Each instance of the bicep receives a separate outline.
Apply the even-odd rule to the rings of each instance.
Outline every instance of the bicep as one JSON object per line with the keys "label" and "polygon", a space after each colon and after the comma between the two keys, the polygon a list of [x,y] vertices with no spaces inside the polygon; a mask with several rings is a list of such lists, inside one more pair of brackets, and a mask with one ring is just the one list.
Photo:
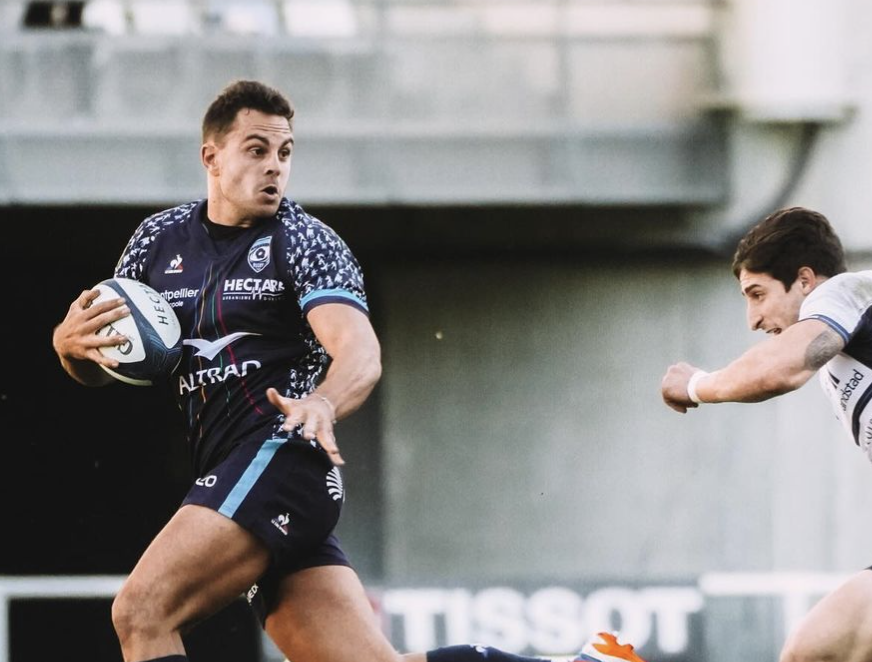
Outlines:
{"label": "bicep", "polygon": [[818,370],[841,351],[844,347],[845,343],[841,335],[825,323],[817,320],[809,320],[809,324],[814,323],[817,328],[813,332],[810,328],[810,334],[817,333],[807,344],[804,356],[805,367],[810,370]]}
{"label": "bicep", "polygon": [[794,372],[800,372],[811,374],[818,370],[844,348],[844,340],[838,333],[823,321],[816,319],[805,319],[791,326],[773,341],[776,347],[775,355],[784,369]]}

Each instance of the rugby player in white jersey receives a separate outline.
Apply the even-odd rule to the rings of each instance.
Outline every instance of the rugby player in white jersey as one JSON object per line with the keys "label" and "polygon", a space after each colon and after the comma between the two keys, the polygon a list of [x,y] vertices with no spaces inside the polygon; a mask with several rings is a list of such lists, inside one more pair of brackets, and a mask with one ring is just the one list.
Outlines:
{"label": "rugby player in white jersey", "polygon": [[[731,265],[746,301],[748,323],[752,330],[762,330],[772,337],[756,345],[722,368],[709,373],[682,361],[669,367],[661,381],[661,393],[666,405],[683,414],[702,403],[755,402],[766,400],[798,389],[816,374],[837,415],[854,442],[872,459],[872,407],[868,406],[872,393],[872,271],[847,272],[841,241],[824,215],[800,206],[775,211],[750,230],[739,242]],[[872,656],[872,574],[868,568],[857,573],[816,604],[788,637],[780,656],[781,662],[870,662]]]}

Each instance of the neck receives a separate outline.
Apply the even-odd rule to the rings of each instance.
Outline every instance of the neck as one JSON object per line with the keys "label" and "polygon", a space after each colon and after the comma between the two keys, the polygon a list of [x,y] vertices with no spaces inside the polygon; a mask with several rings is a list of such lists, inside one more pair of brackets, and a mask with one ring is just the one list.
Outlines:
{"label": "neck", "polygon": [[233,227],[250,227],[256,219],[252,216],[243,214],[236,208],[228,203],[218,196],[210,194],[207,199],[206,217],[214,224]]}

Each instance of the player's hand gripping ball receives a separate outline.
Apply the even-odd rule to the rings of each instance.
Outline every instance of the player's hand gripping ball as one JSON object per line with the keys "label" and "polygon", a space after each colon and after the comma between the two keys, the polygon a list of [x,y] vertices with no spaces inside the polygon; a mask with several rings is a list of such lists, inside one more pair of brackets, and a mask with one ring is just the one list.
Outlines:
{"label": "player's hand gripping ball", "polygon": [[120,381],[137,386],[146,386],[167,378],[178,365],[182,355],[181,329],[177,316],[167,301],[153,288],[135,280],[124,278],[110,278],[99,283],[93,287],[101,291],[94,303],[120,297],[125,298],[130,314],[101,328],[97,333],[104,336],[123,334],[129,341],[119,346],[104,346],[99,349],[105,355],[120,362],[117,368],[111,369],[101,366],[107,372]]}

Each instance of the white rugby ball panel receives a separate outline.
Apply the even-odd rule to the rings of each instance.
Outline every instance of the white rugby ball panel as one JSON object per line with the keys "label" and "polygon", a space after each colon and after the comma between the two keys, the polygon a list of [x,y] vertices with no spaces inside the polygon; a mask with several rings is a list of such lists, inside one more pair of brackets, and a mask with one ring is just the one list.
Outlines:
{"label": "white rugby ball panel", "polygon": [[134,280],[122,278],[106,279],[94,287],[100,292],[94,303],[119,297],[124,298],[130,310],[130,314],[100,329],[97,334],[109,336],[119,334],[127,337],[129,342],[119,346],[101,347],[100,352],[118,361],[119,365],[114,369],[102,368],[117,379],[133,385],[151,385],[154,380],[167,376],[174,370],[181,358],[182,348],[180,324],[173,310],[160,294],[149,286]]}
{"label": "white rugby ball panel", "polygon": [[150,386],[154,383],[152,380],[143,378],[139,379],[122,374],[105,366],[99,366],[111,376],[120,381],[137,386]]}
{"label": "white rugby ball panel", "polygon": [[[113,278],[101,282],[97,287],[104,291],[108,291],[106,298],[117,296],[125,298],[132,312],[148,324],[148,327],[157,333],[165,346],[173,346],[180,340],[181,330],[177,317],[169,304],[156,290],[145,284],[135,280],[124,278]],[[102,299],[101,295],[98,300]]]}
{"label": "white rugby ball panel", "polygon": [[[101,328],[97,334],[102,336],[123,335],[135,341],[119,346],[101,347],[100,351],[105,355],[124,363],[139,362],[145,359],[145,348],[142,343],[138,341],[140,325],[144,322],[137,323],[136,319],[137,315],[141,316],[136,309],[131,308],[131,314]],[[92,303],[97,303],[111,299],[125,296],[123,291],[119,291],[101,282],[95,287],[102,292]]]}

